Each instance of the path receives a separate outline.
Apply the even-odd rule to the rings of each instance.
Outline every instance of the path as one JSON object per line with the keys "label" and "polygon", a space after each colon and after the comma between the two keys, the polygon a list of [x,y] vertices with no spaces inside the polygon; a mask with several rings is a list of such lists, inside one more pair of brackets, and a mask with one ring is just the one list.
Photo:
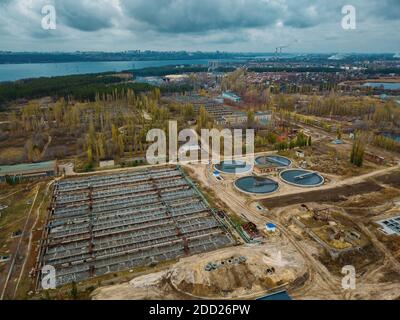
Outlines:
{"label": "path", "polygon": [[28,213],[22,233],[21,237],[19,239],[16,251],[14,253],[10,268],[5,281],[1,296],[0,295],[0,300],[3,300],[5,295],[8,284],[13,273],[17,257],[18,257],[20,248],[25,234],[26,234],[28,223],[32,212],[35,205],[36,201],[39,191],[40,186],[38,185],[36,188],[36,192],[30,209]]}

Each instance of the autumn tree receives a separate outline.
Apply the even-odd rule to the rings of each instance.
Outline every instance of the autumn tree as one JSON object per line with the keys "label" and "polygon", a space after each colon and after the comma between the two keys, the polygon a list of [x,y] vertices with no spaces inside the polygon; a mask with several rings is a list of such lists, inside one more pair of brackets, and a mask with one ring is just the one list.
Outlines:
{"label": "autumn tree", "polygon": [[359,167],[361,167],[363,164],[365,149],[365,144],[364,140],[361,136],[357,136],[353,143],[353,145],[350,157],[350,162],[355,165]]}

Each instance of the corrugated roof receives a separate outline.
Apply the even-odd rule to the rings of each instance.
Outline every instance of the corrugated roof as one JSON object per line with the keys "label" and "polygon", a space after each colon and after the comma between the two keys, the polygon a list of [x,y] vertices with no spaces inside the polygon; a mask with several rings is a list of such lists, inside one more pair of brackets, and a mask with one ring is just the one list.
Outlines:
{"label": "corrugated roof", "polygon": [[33,172],[48,171],[54,170],[55,165],[55,161],[50,161],[46,162],[34,163],[23,164],[4,166],[0,166],[0,176],[10,175],[21,174],[25,174]]}

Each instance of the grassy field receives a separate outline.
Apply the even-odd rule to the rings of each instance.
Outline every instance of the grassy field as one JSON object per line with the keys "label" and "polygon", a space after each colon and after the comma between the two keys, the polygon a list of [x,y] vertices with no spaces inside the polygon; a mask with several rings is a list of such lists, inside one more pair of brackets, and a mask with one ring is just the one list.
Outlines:
{"label": "grassy field", "polygon": [[0,254],[7,254],[9,250],[8,246],[12,242],[11,235],[12,233],[22,229],[26,218],[26,215],[31,206],[31,202],[34,196],[34,190],[26,185],[17,185],[19,186],[6,187],[0,190],[0,204],[8,206],[9,207],[1,211],[0,224]]}
{"label": "grassy field", "polygon": [[[13,267],[4,296],[7,298],[26,298],[28,291],[32,290],[32,279],[28,276],[35,264],[38,246],[41,235],[41,227],[44,223],[46,215],[46,210],[50,194],[47,187],[48,181],[44,181],[39,183],[29,184],[25,183],[14,186],[10,186],[2,185],[0,191],[0,204],[9,206],[1,212],[0,225],[0,255],[10,256],[10,260],[0,265],[0,291],[2,292],[12,264]],[[16,232],[24,232],[16,237],[11,236]],[[15,256],[14,265],[12,262]],[[18,290],[14,289],[18,286]]]}

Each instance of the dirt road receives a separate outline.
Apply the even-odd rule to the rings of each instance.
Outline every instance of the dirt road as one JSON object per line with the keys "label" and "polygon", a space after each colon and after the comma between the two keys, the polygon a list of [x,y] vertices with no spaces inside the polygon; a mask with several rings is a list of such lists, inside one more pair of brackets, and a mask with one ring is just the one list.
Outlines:
{"label": "dirt road", "polygon": [[40,185],[37,184],[34,198],[26,219],[25,222],[21,237],[19,239],[17,247],[14,253],[6,279],[3,288],[0,298],[0,300],[3,300],[7,291],[9,288],[9,282],[13,275],[17,272],[18,267],[17,259],[19,259],[21,254],[26,257],[28,250],[27,245],[23,242],[31,232],[31,229],[28,231],[30,219],[34,206],[35,206],[37,197],[39,193]]}
{"label": "dirt road", "polygon": [[335,277],[332,277],[328,270],[320,263],[304,248],[302,246],[278,220],[271,216],[266,217],[252,207],[251,203],[233,192],[227,187],[229,184],[219,183],[212,175],[212,169],[210,166],[206,167],[192,166],[191,168],[205,185],[209,187],[211,186],[218,198],[225,203],[227,207],[239,216],[243,215],[250,221],[256,224],[259,229],[263,230],[266,222],[273,222],[284,236],[297,250],[302,256],[306,262],[310,277],[309,281],[317,282],[318,281],[323,281],[325,286],[330,292],[331,296],[337,299],[344,298],[341,292],[341,285]]}

